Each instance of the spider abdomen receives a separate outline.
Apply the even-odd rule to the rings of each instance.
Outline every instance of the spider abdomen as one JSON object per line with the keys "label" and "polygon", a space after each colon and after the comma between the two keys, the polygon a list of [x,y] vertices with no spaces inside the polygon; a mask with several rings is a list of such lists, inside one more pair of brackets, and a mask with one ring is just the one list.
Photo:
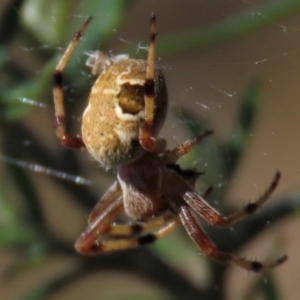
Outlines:
{"label": "spider abdomen", "polygon": [[[91,91],[88,104],[83,115],[82,126],[82,138],[90,154],[105,168],[109,168],[128,161],[133,160],[139,157],[143,151],[138,142],[139,133],[139,129],[144,119],[144,115],[145,103],[144,99],[145,89],[145,80],[147,64],[145,60],[125,59],[114,62],[103,71],[96,81]],[[152,132],[153,136],[157,134],[165,118],[167,107],[167,96],[164,78],[160,71],[156,68],[155,73],[155,105],[154,124]]]}

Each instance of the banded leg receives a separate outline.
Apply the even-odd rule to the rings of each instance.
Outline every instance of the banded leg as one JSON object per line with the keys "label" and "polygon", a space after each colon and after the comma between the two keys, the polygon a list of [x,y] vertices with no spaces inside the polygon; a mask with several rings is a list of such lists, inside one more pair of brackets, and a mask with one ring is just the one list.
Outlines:
{"label": "banded leg", "polygon": [[107,230],[107,234],[114,235],[135,235],[148,232],[155,229],[160,228],[164,226],[171,221],[175,220],[176,218],[175,216],[166,214],[162,216],[156,217],[146,221],[147,222],[138,222],[131,224],[115,224],[111,225],[109,229]]}
{"label": "banded leg", "polygon": [[277,186],[281,176],[280,172],[276,172],[275,176],[272,181],[270,185],[267,189],[255,202],[247,204],[244,209],[238,212],[232,214],[226,217],[223,216],[207,203],[201,196],[194,192],[188,192],[184,195],[183,199],[192,210],[200,216],[204,218],[208,223],[215,226],[226,227],[230,226],[237,222],[242,220],[251,214],[252,214],[262,205],[268,200],[270,196]]}
{"label": "banded leg", "polygon": [[[131,224],[113,224],[114,221],[120,213],[124,210],[122,197],[115,199],[119,194],[120,185],[116,181],[95,207],[89,218],[89,226],[76,242],[75,247],[80,253],[87,255],[96,255],[108,251],[117,251],[124,250],[140,246],[141,245],[151,243],[167,234],[175,228],[179,223],[179,218],[175,215],[171,214],[167,214],[150,219],[144,222],[138,222]],[[203,198],[211,192],[211,187],[204,193]],[[105,241],[98,241],[101,236],[105,238]],[[155,233],[148,233],[151,231],[156,229]]]}
{"label": "banded leg", "polygon": [[155,50],[156,28],[156,19],[154,14],[152,14],[150,24],[150,33],[149,48],[148,53],[146,74],[145,85],[145,97],[144,95],[145,103],[145,117],[144,122],[140,129],[139,136],[139,141],[143,148],[147,150],[152,152],[156,152],[159,145],[157,145],[157,140],[153,137],[151,137],[151,134],[153,126],[154,111],[155,109],[154,105],[155,89],[154,91],[155,84],[154,80],[155,64]]}
{"label": "banded leg", "polygon": [[[133,224],[124,224],[126,225],[117,224],[111,225],[111,227],[106,231],[108,234],[117,235],[127,235],[138,234],[149,231],[153,230],[156,228],[162,227],[167,223],[173,220],[177,219],[177,223],[179,218],[174,215],[168,214],[166,214],[161,216],[154,218],[151,219],[146,222],[137,222]],[[203,200],[204,199],[210,194],[213,188],[209,187],[204,193],[202,196]]]}
{"label": "banded leg", "polygon": [[162,158],[166,164],[173,164],[180,158],[186,154],[202,141],[205,138],[213,134],[213,130],[207,130],[202,134],[192,139],[186,141],[178,146],[172,150],[166,151],[163,153]]}
{"label": "banded leg", "polygon": [[196,244],[203,252],[206,256],[220,263],[226,264],[233,263],[245,269],[256,272],[260,272],[266,269],[273,268],[281,264],[287,260],[287,256],[284,255],[273,261],[267,263],[263,263],[256,261],[245,259],[232,254],[218,251],[218,250],[214,244],[207,236],[201,228],[193,216],[188,206],[182,205],[178,209],[179,216],[187,232]]}
{"label": "banded leg", "polygon": [[[174,221],[179,222],[179,221],[178,217],[172,214],[165,213],[167,214],[150,219],[145,222],[137,222],[133,224],[114,224],[110,226],[111,227],[106,230],[106,234],[115,235],[131,235],[144,233],[162,227],[166,224],[171,221]],[[209,187],[204,193],[202,196],[205,199],[211,192],[213,187]]]}
{"label": "banded leg", "polygon": [[[179,224],[179,220],[177,217],[169,218],[159,217],[142,224],[122,225],[109,225],[113,222],[114,218],[122,212],[123,206],[121,212],[118,201],[115,201],[113,206],[110,207],[106,212],[102,214],[103,218],[96,224],[94,226],[87,229],[76,242],[75,247],[80,254],[89,255],[97,255],[103,252],[125,250],[137,247],[142,245],[151,243],[164,236],[174,229]],[[158,226],[160,227],[153,233],[147,233]],[[105,239],[102,241],[98,240],[102,235]],[[144,235],[142,234],[147,231]]]}
{"label": "banded leg", "polygon": [[90,16],[82,25],[78,32],[77,31],[72,40],[63,55],[56,67],[53,77],[54,84],[53,88],[53,92],[55,111],[55,118],[56,134],[62,145],[67,147],[79,149],[81,148],[85,148],[85,145],[81,137],[68,135],[66,132],[66,123],[64,107],[64,101],[62,81],[63,79],[63,72],[67,63],[84,31],[90,22],[92,18]]}
{"label": "banded leg", "polygon": [[130,249],[155,242],[155,241],[171,232],[179,223],[179,219],[176,218],[163,225],[163,226],[153,233],[148,233],[144,235],[124,237],[124,238],[109,240],[97,243],[97,248],[94,254],[98,254],[103,252],[112,251],[118,251]]}
{"label": "banded leg", "polygon": [[[147,232],[163,226],[172,220],[176,220],[179,221],[177,216],[171,214],[165,213],[167,214],[150,219],[145,222],[137,222],[133,224],[124,224],[126,225],[119,224],[115,224],[111,225],[109,229],[105,232],[112,235],[128,235],[139,234],[143,232]],[[209,187],[204,193],[202,196],[205,199],[211,192],[213,188]]]}

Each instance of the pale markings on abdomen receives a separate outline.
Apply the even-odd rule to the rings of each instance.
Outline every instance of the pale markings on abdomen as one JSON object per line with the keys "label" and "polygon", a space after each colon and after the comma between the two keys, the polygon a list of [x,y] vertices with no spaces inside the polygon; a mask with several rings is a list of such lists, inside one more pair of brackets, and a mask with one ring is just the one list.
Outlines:
{"label": "pale markings on abdomen", "polygon": [[116,84],[119,86],[121,86],[125,84],[138,85],[143,86],[145,82],[146,81],[142,79],[132,78],[127,78],[123,79],[121,78],[122,76],[130,74],[132,69],[131,68],[129,65],[126,72],[122,72],[121,74],[117,76],[116,80]]}
{"label": "pale markings on abdomen", "polygon": [[116,101],[115,109],[116,115],[120,120],[127,121],[137,121],[144,117],[144,110],[142,110],[137,114],[134,115],[129,113],[124,113],[122,108],[120,106],[118,102]]}

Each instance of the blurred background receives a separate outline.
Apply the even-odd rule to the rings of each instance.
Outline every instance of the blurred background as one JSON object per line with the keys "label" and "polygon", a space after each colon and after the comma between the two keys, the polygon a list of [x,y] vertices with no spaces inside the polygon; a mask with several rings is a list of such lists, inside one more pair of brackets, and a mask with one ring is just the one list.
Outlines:
{"label": "blurred background", "polygon": [[[159,0],[130,1],[114,0],[49,1],[31,0],[2,0],[0,4],[0,242],[0,299],[250,299],[300,299],[300,273],[298,229],[300,225],[298,210],[300,202],[300,135],[298,130],[300,122],[300,2],[295,0],[250,1],[244,0],[183,1]],[[264,192],[277,170],[282,171],[282,180],[269,201],[258,213],[230,229],[215,229],[204,225],[206,231],[221,250],[263,261],[273,259],[285,252],[290,258],[284,265],[262,274],[252,274],[233,265],[227,266],[220,265],[205,259],[181,227],[153,245],[119,253],[111,253],[92,258],[82,257],[73,250],[73,243],[85,227],[89,211],[115,178],[114,171],[106,172],[83,151],[74,151],[62,148],[55,137],[52,91],[52,74],[56,64],[75,32],[88,15],[92,15],[93,19],[67,67],[64,79],[64,88],[69,132],[80,133],[80,119],[91,87],[95,79],[85,65],[87,51],[99,49],[104,52],[115,54],[127,53],[134,57],[144,59],[147,55],[150,12],[157,14],[157,64],[164,72],[168,83],[169,99],[168,117],[160,136],[167,138],[169,149],[209,128],[216,133],[179,162],[184,167],[192,167],[206,173],[198,180],[197,189],[200,193],[210,186],[215,187],[207,200],[224,215],[240,208]]]}

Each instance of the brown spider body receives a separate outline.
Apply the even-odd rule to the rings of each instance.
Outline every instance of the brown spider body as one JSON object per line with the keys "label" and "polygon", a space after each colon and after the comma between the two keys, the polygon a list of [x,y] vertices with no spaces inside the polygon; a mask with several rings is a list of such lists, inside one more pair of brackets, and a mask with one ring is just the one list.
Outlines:
{"label": "brown spider body", "polygon": [[154,153],[146,152],[143,156],[131,163],[120,165],[117,170],[118,180],[122,189],[124,208],[125,213],[130,217],[137,220],[147,220],[157,216],[165,211],[172,208],[172,203],[176,203],[182,197],[185,192],[189,190],[187,183],[179,177],[175,171],[166,167],[162,159]]}
{"label": "brown spider body", "polygon": [[[187,153],[204,138],[212,134],[212,131],[207,131],[195,138],[183,143],[172,150],[166,150],[165,140],[156,138],[165,119],[167,108],[167,95],[166,86],[162,72],[155,67],[155,16],[151,15],[150,42],[147,60],[134,60],[122,55],[111,59],[99,52],[93,52],[87,63],[92,69],[92,73],[99,76],[91,91],[88,105],[83,115],[82,128],[82,137],[67,134],[66,129],[62,83],[63,71],[78,41],[92,18],[88,18],[76,34],[56,67],[54,74],[54,98],[56,122],[56,134],[62,145],[76,149],[86,148],[95,159],[105,168],[115,167],[117,171],[117,179],[105,193],[89,215],[87,227],[75,243],[76,250],[85,255],[96,255],[103,252],[125,250],[152,242],[168,233],[181,223],[197,246],[210,258],[222,263],[234,263],[245,269],[257,272],[280,265],[287,259],[286,254],[268,263],[262,263],[219,251],[200,226],[197,215],[213,226],[228,227],[255,212],[270,196],[279,182],[281,173],[277,172],[269,187],[256,201],[245,206],[243,210],[224,217],[206,202],[205,198],[211,189],[201,196],[194,191],[195,182],[200,174],[193,170],[184,170],[176,164],[178,159]],[[120,224],[114,222],[123,211],[134,220],[134,224]]]}
{"label": "brown spider body", "polygon": [[[144,99],[147,62],[143,60],[127,59],[122,59],[113,63],[104,69],[96,81],[91,91],[89,98],[88,105],[84,112],[82,122],[82,138],[90,154],[106,169],[138,158],[144,151],[139,142],[139,129],[143,122],[145,115],[145,103]],[[154,100],[155,104],[155,111],[153,125],[150,135],[156,137],[165,119],[167,108],[167,95],[166,86],[163,74],[160,70],[155,69],[155,84],[154,88],[155,94]]]}

